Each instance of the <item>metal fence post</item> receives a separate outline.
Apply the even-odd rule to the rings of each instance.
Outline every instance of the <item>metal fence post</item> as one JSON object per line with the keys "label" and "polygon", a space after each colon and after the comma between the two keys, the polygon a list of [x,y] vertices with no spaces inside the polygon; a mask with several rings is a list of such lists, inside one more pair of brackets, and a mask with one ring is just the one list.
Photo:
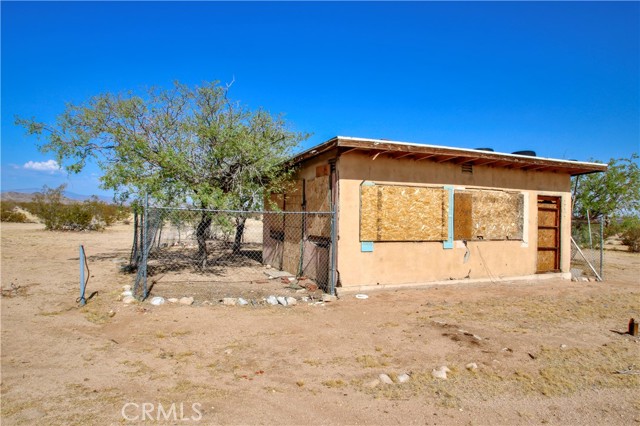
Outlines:
{"label": "metal fence post", "polygon": [[148,192],[145,195],[144,207],[143,220],[143,230],[142,253],[142,266],[143,270],[142,272],[143,294],[143,300],[147,298],[147,294],[148,290],[147,285],[147,265],[149,249],[148,234],[148,213],[149,205]]}
{"label": "metal fence post", "polygon": [[601,279],[604,281],[603,269],[604,261],[604,221],[602,218],[600,221],[600,264],[599,271]]}
{"label": "metal fence post", "polygon": [[330,273],[330,294],[335,297],[336,279],[336,219],[335,221],[336,215],[335,209],[331,213],[331,236]]}

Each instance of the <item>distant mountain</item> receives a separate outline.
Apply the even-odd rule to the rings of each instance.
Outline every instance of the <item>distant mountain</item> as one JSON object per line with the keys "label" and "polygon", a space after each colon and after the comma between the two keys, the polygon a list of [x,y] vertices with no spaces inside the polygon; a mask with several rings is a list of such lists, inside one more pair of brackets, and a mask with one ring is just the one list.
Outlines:
{"label": "distant mountain", "polygon": [[[3,201],[28,202],[33,200],[35,193],[40,192],[40,191],[36,189],[34,190],[26,190],[4,191],[0,192],[0,199]],[[64,191],[63,194],[63,202],[66,203],[80,202],[92,198],[90,196]],[[109,197],[102,196],[98,196],[98,199],[103,202],[112,203],[113,199]]]}

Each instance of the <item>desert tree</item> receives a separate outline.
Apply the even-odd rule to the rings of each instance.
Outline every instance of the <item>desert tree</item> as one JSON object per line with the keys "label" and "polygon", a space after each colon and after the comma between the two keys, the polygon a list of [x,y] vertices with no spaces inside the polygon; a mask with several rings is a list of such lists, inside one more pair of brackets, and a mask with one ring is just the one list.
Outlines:
{"label": "desert tree", "polygon": [[638,216],[640,212],[640,168],[638,164],[639,155],[635,153],[628,158],[611,159],[608,164],[608,170],[604,173],[597,173],[573,177],[572,181],[573,191],[573,213],[576,218],[593,220],[598,219],[607,220],[613,218],[619,218],[627,216]]}
{"label": "desert tree", "polygon": [[[68,104],[53,124],[16,117],[16,123],[24,127],[28,133],[41,137],[40,151],[54,153],[57,159],[71,174],[81,171],[90,159],[102,168],[101,188],[113,190],[120,201],[135,199],[146,193],[155,201],[164,205],[187,205],[202,209],[250,210],[261,206],[266,193],[281,191],[292,173],[285,163],[299,143],[307,138],[307,134],[292,131],[282,115],[274,115],[263,109],[252,110],[228,97],[230,86],[214,82],[192,87],[175,82],[170,89],[151,88],[139,94],[133,92],[100,94],[78,104]],[[198,262],[204,267],[207,257],[206,236],[212,221],[212,215],[204,210],[196,227],[198,246]],[[246,217],[237,214],[234,250],[238,252]]]}

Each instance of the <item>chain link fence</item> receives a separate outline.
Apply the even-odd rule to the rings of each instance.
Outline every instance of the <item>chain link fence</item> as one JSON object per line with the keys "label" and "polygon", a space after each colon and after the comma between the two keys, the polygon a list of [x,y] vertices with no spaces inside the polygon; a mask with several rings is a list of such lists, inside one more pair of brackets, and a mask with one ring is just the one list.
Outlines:
{"label": "chain link fence", "polygon": [[163,296],[179,296],[184,293],[197,294],[207,300],[230,296],[235,288],[236,295],[245,294],[246,288],[256,284],[265,284],[272,280],[289,283],[293,286],[303,282],[327,293],[335,294],[334,241],[334,215],[330,212],[290,212],[211,210],[156,207],[148,207],[142,215],[141,230],[134,240],[139,240],[139,247],[134,247],[133,252],[137,253],[137,274],[134,287],[134,295],[141,300],[146,298],[156,283],[163,282]]}
{"label": "chain link fence", "polygon": [[603,272],[604,252],[604,225],[602,221],[593,221],[573,219],[572,224],[571,268],[572,277],[578,280],[585,278],[594,278],[601,282],[604,278]]}

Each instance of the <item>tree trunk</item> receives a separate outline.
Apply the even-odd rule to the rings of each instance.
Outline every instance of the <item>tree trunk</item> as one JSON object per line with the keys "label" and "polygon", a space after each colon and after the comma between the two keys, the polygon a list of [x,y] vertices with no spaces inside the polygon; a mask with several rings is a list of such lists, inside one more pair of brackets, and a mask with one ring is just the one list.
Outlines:
{"label": "tree trunk", "polygon": [[238,254],[240,251],[245,225],[246,217],[236,218],[236,230],[234,242],[233,247],[233,254]]}
{"label": "tree trunk", "polygon": [[196,233],[198,245],[197,262],[200,268],[204,269],[206,265],[208,253],[206,244],[209,234],[209,229],[212,222],[212,218],[210,212],[203,212],[201,219],[196,229]]}

